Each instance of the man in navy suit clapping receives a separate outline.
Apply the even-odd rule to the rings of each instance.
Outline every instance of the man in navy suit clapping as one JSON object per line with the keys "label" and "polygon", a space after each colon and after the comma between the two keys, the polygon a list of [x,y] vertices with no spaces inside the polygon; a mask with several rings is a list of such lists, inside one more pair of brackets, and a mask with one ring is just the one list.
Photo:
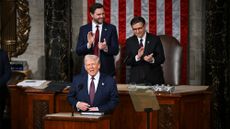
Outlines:
{"label": "man in navy suit clapping", "polygon": [[98,111],[108,113],[112,111],[115,108],[119,101],[117,87],[115,80],[112,77],[99,72],[100,67],[101,67],[100,63],[100,59],[97,56],[93,55],[86,55],[84,59],[84,65],[87,72],[88,73],[83,73],[74,77],[72,85],[69,92],[67,96],[67,98],[71,105],[78,111]]}
{"label": "man in navy suit clapping", "polygon": [[105,18],[105,14],[103,5],[99,3],[94,3],[90,8],[90,15],[92,18],[92,22],[82,26],[80,28],[78,39],[77,43],[76,52],[79,56],[84,56],[88,54],[92,54],[96,55],[100,58],[101,64],[101,66],[100,71],[108,75],[115,76],[115,67],[114,56],[118,54],[119,50],[118,39],[117,31],[115,26],[104,22]]}

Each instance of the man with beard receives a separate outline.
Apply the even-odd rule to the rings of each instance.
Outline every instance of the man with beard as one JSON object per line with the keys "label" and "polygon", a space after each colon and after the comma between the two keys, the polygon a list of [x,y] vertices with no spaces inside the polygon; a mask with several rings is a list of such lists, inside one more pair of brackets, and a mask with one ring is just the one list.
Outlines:
{"label": "man with beard", "polygon": [[[94,3],[90,8],[90,13],[92,20],[92,22],[82,26],[80,28],[78,39],[77,43],[76,52],[79,56],[84,56],[88,54],[93,54],[99,57],[101,62],[101,65],[100,72],[113,76],[115,76],[115,69],[114,56],[118,54],[119,50],[118,39],[116,27],[114,25],[110,24],[104,22],[105,18],[105,14],[104,10],[103,5],[99,3]],[[83,66],[81,71],[85,72],[85,70]]]}

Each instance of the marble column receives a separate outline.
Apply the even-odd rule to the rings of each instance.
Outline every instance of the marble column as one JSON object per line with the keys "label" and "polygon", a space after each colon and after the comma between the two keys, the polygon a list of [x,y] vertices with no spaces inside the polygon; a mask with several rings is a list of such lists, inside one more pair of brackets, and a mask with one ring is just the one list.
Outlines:
{"label": "marble column", "polygon": [[47,80],[69,81],[70,81],[72,77],[72,68],[71,43],[72,45],[71,38],[71,0],[45,0],[44,2],[45,11],[44,15],[45,23],[45,50],[46,66],[45,75]]}

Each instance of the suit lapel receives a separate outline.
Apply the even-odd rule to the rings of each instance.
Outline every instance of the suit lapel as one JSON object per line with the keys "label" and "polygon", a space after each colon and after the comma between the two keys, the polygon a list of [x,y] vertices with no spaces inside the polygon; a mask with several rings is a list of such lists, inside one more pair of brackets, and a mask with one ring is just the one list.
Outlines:
{"label": "suit lapel", "polygon": [[89,23],[87,27],[87,32],[92,31],[92,23]]}
{"label": "suit lapel", "polygon": [[101,36],[101,40],[99,41],[103,42],[104,40],[105,37],[106,39],[107,30],[108,32],[107,24],[105,23],[103,23],[102,28]]}
{"label": "suit lapel", "polygon": [[149,34],[147,32],[146,36],[145,45],[144,51],[144,55],[148,55],[150,53],[148,52],[150,47],[148,46],[150,45]]}
{"label": "suit lapel", "polygon": [[83,88],[84,92],[84,95],[87,99],[88,104],[90,101],[90,99],[88,91],[88,78],[87,74],[85,74],[83,80],[84,88],[83,86],[84,90]]}
{"label": "suit lapel", "polygon": [[94,103],[99,101],[96,100],[99,100],[97,99],[101,97],[99,96],[103,94],[101,92],[104,86],[104,79],[102,74],[100,74],[99,80],[97,88],[94,99]]}
{"label": "suit lapel", "polygon": [[138,53],[139,47],[139,42],[137,36],[135,36],[134,40],[133,43],[134,41],[133,47],[138,50],[136,50]]}

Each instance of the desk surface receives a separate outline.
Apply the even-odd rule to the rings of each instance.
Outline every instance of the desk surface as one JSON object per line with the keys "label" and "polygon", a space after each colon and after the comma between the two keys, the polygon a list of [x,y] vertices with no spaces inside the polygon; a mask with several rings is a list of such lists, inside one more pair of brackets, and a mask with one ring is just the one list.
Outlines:
{"label": "desk surface", "polygon": [[[178,85],[180,86],[175,86],[175,91],[171,93],[175,94],[173,93],[177,94],[175,93],[181,93],[192,92],[203,91],[207,90],[208,86],[199,86],[185,85]],[[117,86],[119,91],[128,91],[128,84],[118,84]],[[143,87],[145,87],[144,85]]]}
{"label": "desk surface", "polygon": [[[162,96],[160,95],[167,96],[178,95],[191,94],[199,92],[203,92],[207,90],[208,88],[208,86],[201,86],[185,85],[178,85],[180,86],[175,86],[175,91],[171,93],[156,93],[157,96]],[[128,93],[128,84],[117,84],[118,91],[121,93]],[[41,89],[37,89],[29,87],[27,87],[26,89],[25,87],[25,92],[43,92],[43,93],[45,92]],[[66,87],[63,91],[63,93],[68,93],[69,91],[68,87],[67,89]],[[12,86],[11,84],[11,87],[19,87],[17,86]]]}
{"label": "desk surface", "polygon": [[65,120],[69,119],[80,121],[88,120],[89,121],[95,121],[107,118],[110,116],[108,115],[97,116],[93,115],[82,115],[78,113],[74,113],[72,117],[72,113],[68,112],[60,112],[58,113],[46,114],[45,118],[43,119],[50,119],[55,120],[53,119],[60,120],[65,119]]}

